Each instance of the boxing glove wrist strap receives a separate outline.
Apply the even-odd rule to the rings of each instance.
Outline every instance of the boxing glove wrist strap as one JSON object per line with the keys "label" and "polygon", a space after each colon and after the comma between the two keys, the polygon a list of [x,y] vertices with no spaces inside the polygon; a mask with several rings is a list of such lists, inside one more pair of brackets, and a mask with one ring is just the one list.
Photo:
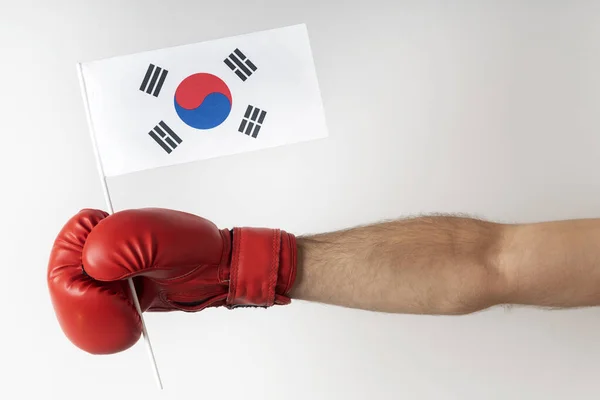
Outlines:
{"label": "boxing glove wrist strap", "polygon": [[280,263],[281,237],[281,231],[277,229],[255,228],[233,228],[233,243],[229,290],[226,304],[231,308],[238,306],[250,306],[269,307],[275,304],[275,294]]}

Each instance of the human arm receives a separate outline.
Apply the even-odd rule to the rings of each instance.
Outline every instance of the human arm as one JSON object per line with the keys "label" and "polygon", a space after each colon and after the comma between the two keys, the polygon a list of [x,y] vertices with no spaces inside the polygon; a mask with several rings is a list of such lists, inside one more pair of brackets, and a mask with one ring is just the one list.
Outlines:
{"label": "human arm", "polygon": [[427,216],[380,223],[333,232],[298,238],[298,276],[290,297],[348,307],[387,312],[423,314],[466,314],[501,304],[522,304],[546,307],[574,307],[600,305],[600,220],[589,219],[525,224],[504,224],[457,216]]}

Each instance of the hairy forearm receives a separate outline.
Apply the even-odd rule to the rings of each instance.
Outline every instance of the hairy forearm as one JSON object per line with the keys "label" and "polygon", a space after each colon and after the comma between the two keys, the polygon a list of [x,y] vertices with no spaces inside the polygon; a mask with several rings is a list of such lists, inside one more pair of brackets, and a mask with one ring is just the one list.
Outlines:
{"label": "hairy forearm", "polygon": [[540,306],[566,307],[600,305],[600,252],[596,243],[600,243],[600,220],[566,221],[518,225],[500,224],[472,218],[452,216],[429,216],[382,223],[335,232],[298,238],[299,256],[299,275],[291,295],[296,298],[349,307],[388,312],[428,314],[465,314],[500,304],[524,304]]}
{"label": "hairy forearm", "polygon": [[299,276],[292,295],[297,298],[356,308],[388,312],[438,314],[457,314],[470,312],[487,307],[500,301],[504,288],[504,282],[492,262],[501,232],[499,225],[470,218],[439,216],[431,216],[387,222],[330,233],[299,238]]}

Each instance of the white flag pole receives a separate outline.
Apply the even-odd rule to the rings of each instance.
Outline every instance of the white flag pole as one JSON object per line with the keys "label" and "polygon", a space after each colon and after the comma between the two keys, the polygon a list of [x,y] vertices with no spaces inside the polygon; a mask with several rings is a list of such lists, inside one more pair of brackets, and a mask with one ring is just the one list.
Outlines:
{"label": "white flag pole", "polygon": [[[89,129],[97,166],[98,171],[100,176],[104,195],[109,214],[114,214],[114,210],[110,196],[107,183],[99,153],[87,99],[87,91],[83,77],[82,69],[80,63],[78,63],[77,67],[81,90],[85,107],[86,117]],[[150,358],[154,373],[159,389],[163,389],[162,383],[152,347],[143,316],[135,287],[131,278],[129,278],[128,282],[134,304],[140,318],[142,325],[142,331],[148,354]]]}

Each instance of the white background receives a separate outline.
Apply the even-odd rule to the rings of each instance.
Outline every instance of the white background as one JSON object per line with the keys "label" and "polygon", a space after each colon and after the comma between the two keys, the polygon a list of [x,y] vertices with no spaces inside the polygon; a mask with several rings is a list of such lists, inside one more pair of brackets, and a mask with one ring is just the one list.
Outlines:
{"label": "white background", "polygon": [[90,356],[66,341],[55,319],[46,287],[46,264],[53,238],[65,221],[82,207],[104,208],[74,66],[77,62],[307,22],[330,133],[329,139],[114,178],[109,183],[116,208],[159,206],[186,210],[214,220],[219,226],[256,225],[279,227],[298,234],[326,231],[384,219],[428,212],[462,212],[499,221],[535,221],[600,216],[600,3],[596,1],[276,1],[12,1],[0,3],[0,85],[2,206],[2,314],[0,350],[0,398],[14,399],[41,389],[47,398],[70,399],[140,398],[259,399],[596,399],[600,389],[600,314],[597,309],[562,311],[497,308],[466,317],[386,315],[299,302],[266,310],[211,310],[196,314],[175,313],[146,315],[166,389],[157,392],[142,342],[126,352],[113,356]]}

